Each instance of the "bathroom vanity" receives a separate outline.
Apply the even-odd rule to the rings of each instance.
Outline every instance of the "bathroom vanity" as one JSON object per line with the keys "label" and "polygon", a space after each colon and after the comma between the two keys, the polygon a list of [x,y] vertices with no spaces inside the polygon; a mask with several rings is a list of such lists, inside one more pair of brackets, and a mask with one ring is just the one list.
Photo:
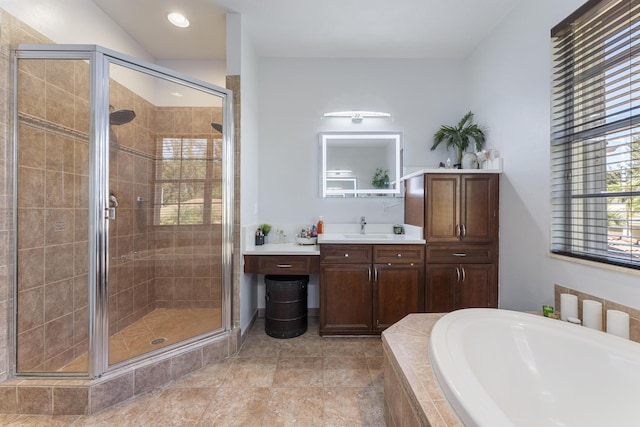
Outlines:
{"label": "bathroom vanity", "polygon": [[320,335],[360,335],[377,334],[408,314],[424,311],[424,245],[409,244],[405,245],[326,244],[320,246],[320,318],[319,329]]}
{"label": "bathroom vanity", "polygon": [[319,335],[379,335],[381,331],[410,313],[424,312],[425,249],[424,242],[420,235],[368,234],[336,234],[323,234],[319,237],[320,249],[320,308]]}

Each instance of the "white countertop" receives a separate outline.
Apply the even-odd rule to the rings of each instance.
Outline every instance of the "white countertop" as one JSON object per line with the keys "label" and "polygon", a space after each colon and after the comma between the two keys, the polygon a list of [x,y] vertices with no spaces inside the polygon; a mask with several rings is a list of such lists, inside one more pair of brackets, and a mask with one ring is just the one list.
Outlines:
{"label": "white countertop", "polygon": [[448,174],[458,174],[462,173],[467,174],[499,174],[503,172],[501,159],[495,159],[500,161],[495,163],[498,165],[498,168],[486,169],[457,169],[435,168],[417,168],[405,167],[405,175],[401,177],[401,181],[403,181],[413,177],[418,176],[429,173]]}
{"label": "white countertop", "polygon": [[423,175],[428,173],[449,174],[492,174],[501,173],[501,170],[493,169],[457,169],[435,168],[424,168],[401,177],[401,181],[406,180],[413,177]]}
{"label": "white countertop", "polygon": [[[256,246],[253,231],[249,232],[245,227],[242,232],[244,243],[242,253],[246,255],[320,255],[320,244],[426,244],[422,236],[422,228],[406,224],[402,225],[406,234],[396,235],[392,233],[394,224],[381,224],[375,223],[366,225],[366,232],[363,236],[359,232],[360,224],[350,223],[352,224],[325,224],[325,233],[318,235],[317,245],[300,245],[296,243],[266,243],[262,245]],[[248,230],[254,230],[256,226],[251,226]]]}
{"label": "white countertop", "polygon": [[374,233],[361,235],[354,233],[349,234],[337,233],[329,233],[318,235],[318,244],[424,244],[425,240],[417,236],[406,234],[399,235],[383,233]]}
{"label": "white countertop", "polygon": [[268,243],[266,244],[257,246],[253,245],[244,249],[244,255],[320,255],[320,250],[318,245],[300,245],[293,243]]}

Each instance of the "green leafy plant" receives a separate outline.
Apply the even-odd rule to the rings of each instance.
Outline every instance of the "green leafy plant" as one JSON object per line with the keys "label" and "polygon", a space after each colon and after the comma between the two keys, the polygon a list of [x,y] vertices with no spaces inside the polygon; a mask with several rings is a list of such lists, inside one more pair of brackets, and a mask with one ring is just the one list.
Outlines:
{"label": "green leafy plant", "polygon": [[372,185],[376,188],[380,189],[388,187],[390,179],[389,176],[389,170],[387,169],[377,168],[374,175],[372,179]]}
{"label": "green leafy plant", "polygon": [[433,136],[434,141],[431,150],[435,150],[442,141],[446,143],[447,150],[454,148],[457,150],[457,165],[461,164],[463,152],[468,148],[472,139],[475,144],[476,151],[482,150],[486,137],[485,133],[477,124],[473,123],[473,112],[467,112],[456,126],[442,125],[438,131]]}
{"label": "green leafy plant", "polygon": [[262,224],[257,228],[261,229],[265,237],[266,236],[269,234],[269,233],[272,227],[271,225],[267,224]]}

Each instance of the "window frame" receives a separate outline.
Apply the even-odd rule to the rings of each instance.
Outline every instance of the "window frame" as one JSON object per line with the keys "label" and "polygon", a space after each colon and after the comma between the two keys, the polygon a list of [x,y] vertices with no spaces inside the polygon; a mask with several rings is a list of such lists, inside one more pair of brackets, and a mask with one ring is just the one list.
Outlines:
{"label": "window frame", "polygon": [[[221,166],[221,149],[222,139],[213,137],[209,135],[192,135],[188,136],[174,135],[156,135],[156,154],[153,173],[153,184],[154,188],[153,195],[153,224],[160,227],[175,226],[200,226],[221,223],[222,217],[217,221],[212,220],[213,204],[215,200],[222,207],[222,198],[213,197],[216,186],[216,165]],[[167,183],[172,184],[202,184],[203,189],[202,216],[202,222],[185,222],[181,221],[182,206],[196,206],[200,205],[184,203],[179,196],[176,206],[177,211],[177,223],[163,224],[161,210],[163,206],[162,193],[162,185]],[[184,156],[184,142],[190,140],[201,140],[206,141],[205,156],[198,158]],[[205,172],[204,177],[192,178],[183,175],[185,161],[203,161],[205,165]],[[164,157],[163,149],[165,140],[180,140],[180,157],[171,159]],[[179,172],[179,177],[166,178],[162,176],[163,161],[176,161],[180,163]],[[222,171],[219,169],[220,181],[218,185],[222,190]]]}

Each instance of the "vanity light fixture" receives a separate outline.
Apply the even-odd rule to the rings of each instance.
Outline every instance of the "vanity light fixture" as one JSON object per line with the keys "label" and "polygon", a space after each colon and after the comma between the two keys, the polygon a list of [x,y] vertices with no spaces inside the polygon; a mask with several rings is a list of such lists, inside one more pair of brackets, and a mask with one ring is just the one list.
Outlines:
{"label": "vanity light fixture", "polygon": [[336,112],[330,112],[324,113],[323,117],[342,117],[351,118],[353,123],[361,123],[364,118],[388,118],[392,115],[390,113],[370,111],[338,111]]}
{"label": "vanity light fixture", "polygon": [[188,19],[183,15],[179,13],[175,12],[174,12],[167,14],[167,19],[174,25],[178,27],[183,28],[189,27],[190,23]]}

